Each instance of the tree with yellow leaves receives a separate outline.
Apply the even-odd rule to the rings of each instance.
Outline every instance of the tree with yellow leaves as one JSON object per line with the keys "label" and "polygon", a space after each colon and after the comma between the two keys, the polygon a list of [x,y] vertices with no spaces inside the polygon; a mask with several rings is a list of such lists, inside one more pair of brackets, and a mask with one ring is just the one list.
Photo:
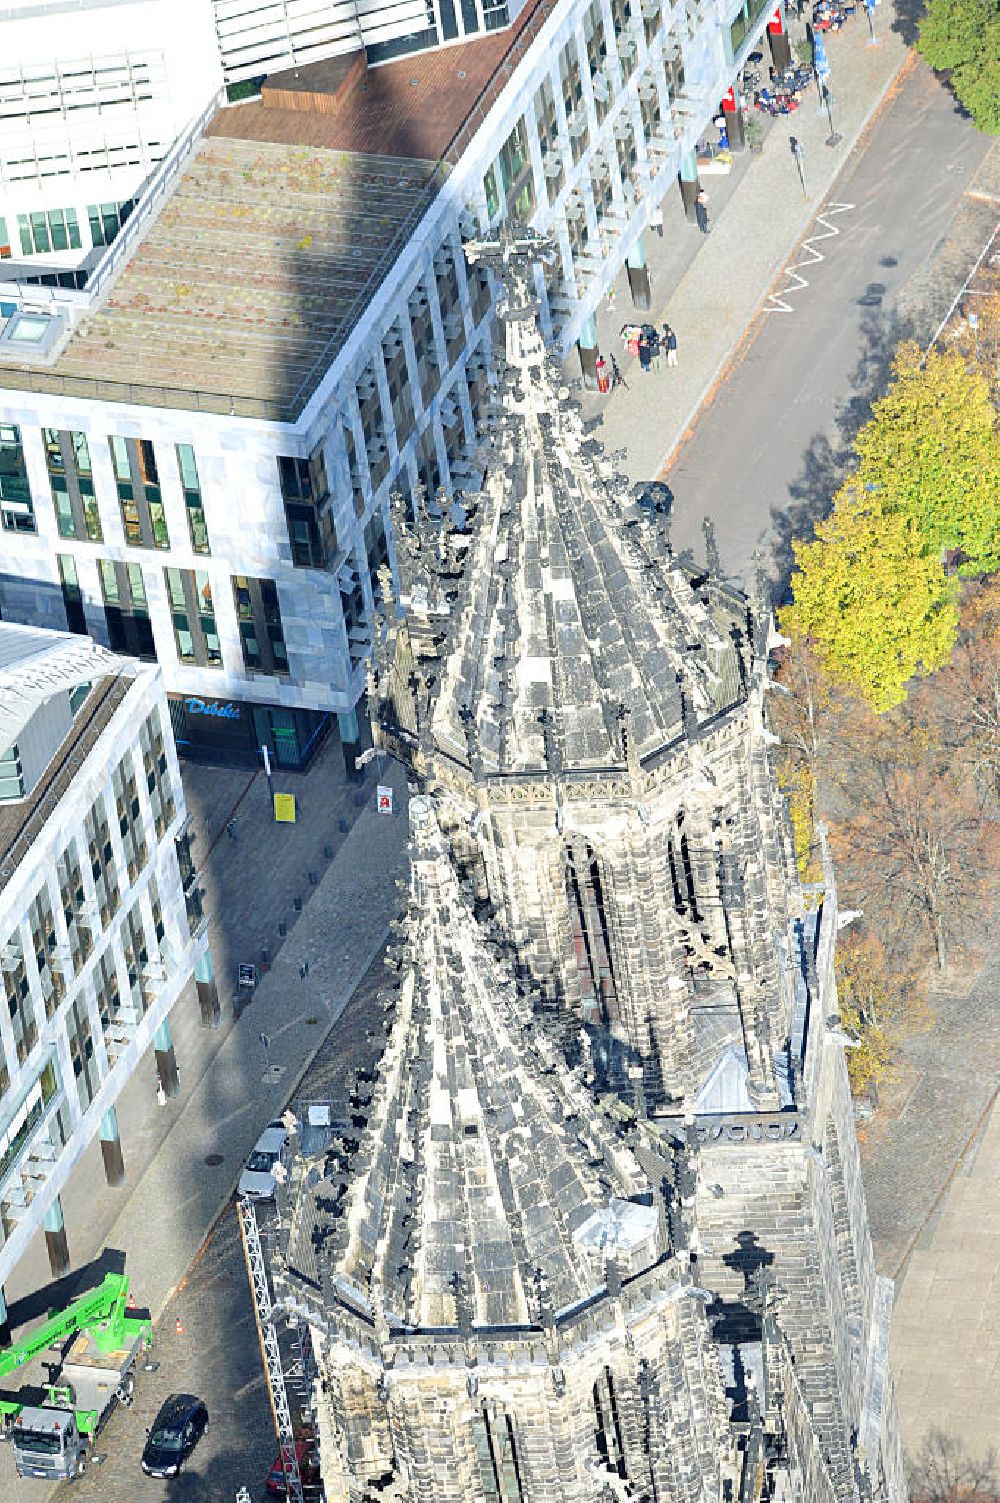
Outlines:
{"label": "tree with yellow leaves", "polygon": [[914,342],[901,345],[893,363],[893,380],[885,396],[873,403],[871,420],[862,427],[853,444],[860,463],[855,478],[860,486],[877,490],[886,510],[900,510],[916,521],[930,549],[940,556],[950,549],[960,554],[959,573],[977,575],[1000,569],[1000,431],[987,377],[957,351],[923,353]]}
{"label": "tree with yellow leaves", "polygon": [[831,514],[817,525],[815,541],[793,544],[797,568],[792,577],[793,602],[780,613],[780,628],[794,640],[806,640],[830,678],[858,691],[872,708],[880,713],[905,700],[907,682],[916,675],[933,672],[947,660],[955,639],[957,626],[956,584],[948,578],[913,517],[886,504],[885,496],[852,478],[838,491]]}

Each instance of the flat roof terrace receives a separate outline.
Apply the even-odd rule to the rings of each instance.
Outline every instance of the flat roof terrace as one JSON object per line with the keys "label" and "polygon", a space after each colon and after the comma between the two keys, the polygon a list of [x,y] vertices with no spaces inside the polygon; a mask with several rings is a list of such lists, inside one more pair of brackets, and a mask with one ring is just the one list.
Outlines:
{"label": "flat roof terrace", "polygon": [[417,54],[368,71],[363,54],[274,75],[265,82],[263,100],[219,110],[158,217],[144,236],[101,307],[83,318],[52,366],[19,364],[5,352],[0,358],[0,385],[95,399],[214,412],[267,420],[294,421],[370,303],[462,149],[506,83],[519,56],[550,10],[549,0],[531,0],[512,28],[463,44]]}
{"label": "flat roof terrace", "polygon": [[52,369],[2,373],[0,382],[108,400],[226,412],[274,420],[293,420],[394,260],[397,251],[437,190],[431,181],[433,164],[298,145],[214,137],[203,139],[173,194],[102,307],[82,322]]}

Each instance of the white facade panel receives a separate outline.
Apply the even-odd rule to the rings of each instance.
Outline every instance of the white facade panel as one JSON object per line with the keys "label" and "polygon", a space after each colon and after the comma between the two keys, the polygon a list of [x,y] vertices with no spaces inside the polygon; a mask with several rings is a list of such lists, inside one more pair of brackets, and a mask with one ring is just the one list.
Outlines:
{"label": "white facade panel", "polygon": [[0,862],[0,958],[6,1002],[0,1012],[0,1286],[42,1225],[43,1219],[182,991],[206,942],[189,922],[175,844],[187,817],[160,674],[154,669],[123,661],[110,712],[94,709],[99,687],[78,711],[74,736],[55,754],[57,764],[69,749],[71,777],[59,785],[54,805],[46,798],[33,812],[12,846],[8,832]]}

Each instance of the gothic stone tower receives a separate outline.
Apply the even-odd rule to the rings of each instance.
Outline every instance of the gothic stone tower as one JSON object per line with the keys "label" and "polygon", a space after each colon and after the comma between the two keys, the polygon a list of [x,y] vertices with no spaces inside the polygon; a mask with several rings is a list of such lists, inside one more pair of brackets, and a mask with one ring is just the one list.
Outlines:
{"label": "gothic stone tower", "polygon": [[765,1416],[777,1433],[809,1435],[803,1496],[851,1501],[873,1489],[901,1500],[904,1486],[887,1351],[892,1286],[875,1274],[837,1012],[833,959],[838,918],[832,869],[820,888],[803,893],[792,856],[785,809],[770,764],[766,717],[768,617],[719,580],[712,546],[707,570],[674,555],[657,518],[628,503],[612,464],[583,427],[536,328],[533,278],[544,249],[527,234],[469,248],[503,274],[505,349],[487,469],[472,528],[451,529],[444,504],[428,506],[396,527],[404,616],[385,578],[386,618],[376,640],[371,690],[382,737],[438,800],[458,858],[483,884],[516,964],[542,994],[542,1015],[582,1063],[594,1088],[649,1114],[666,1141],[697,1142],[698,1283],[714,1292],[709,1319],[738,1391],[745,1344],[770,1341],[772,1377],[783,1360],[791,1375]]}
{"label": "gothic stone tower", "polygon": [[430,799],[418,796],[410,802],[412,875],[402,983],[366,1131],[352,1160],[337,1152],[315,1166],[299,1160],[282,1214],[282,1253],[271,1263],[279,1298],[312,1326],[322,1382],[317,1404],[322,1471],[328,1503],[373,1503],[379,1496],[414,1503],[591,1503],[618,1498],[675,1503],[717,1503],[740,1486],[742,1460],[684,1230],[691,1208],[683,1155],[604,1117],[538,1025],[529,998],[488,944],[464,898]]}

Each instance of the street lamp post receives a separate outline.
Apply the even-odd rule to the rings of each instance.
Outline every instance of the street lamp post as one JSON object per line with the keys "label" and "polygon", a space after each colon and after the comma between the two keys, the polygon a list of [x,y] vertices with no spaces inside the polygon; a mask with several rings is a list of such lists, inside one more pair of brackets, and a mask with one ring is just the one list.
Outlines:
{"label": "street lamp post", "polygon": [[801,142],[794,135],[789,138],[790,149],[796,164],[804,200],[808,198],[808,194],[804,169],[804,148]]}
{"label": "street lamp post", "polygon": [[830,126],[830,134],[825,141],[826,145],[832,148],[837,146],[843,139],[842,135],[836,131],[832,113],[833,97],[825,80],[822,85],[822,94]]}
{"label": "street lamp post", "polygon": [[874,29],[874,12],[876,0],[864,0],[864,5],[870,36],[869,45],[878,45],[878,40],[875,36]]}

